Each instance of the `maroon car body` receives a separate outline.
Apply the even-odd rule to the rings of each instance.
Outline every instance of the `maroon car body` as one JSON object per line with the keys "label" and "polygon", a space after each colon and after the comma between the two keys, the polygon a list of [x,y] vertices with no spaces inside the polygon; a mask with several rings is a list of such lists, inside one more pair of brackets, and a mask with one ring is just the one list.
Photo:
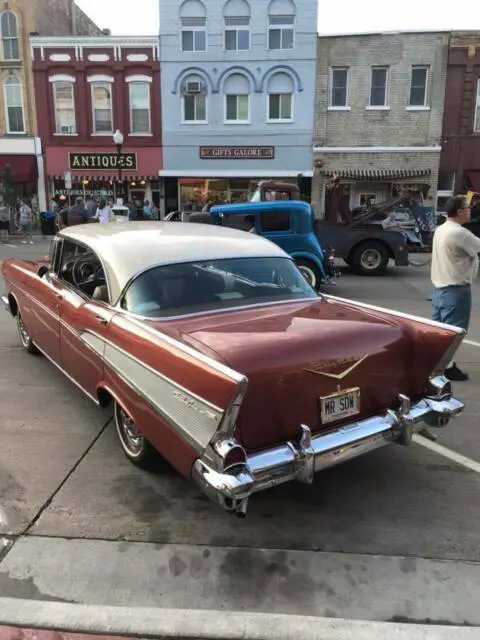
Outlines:
{"label": "maroon car body", "polygon": [[153,466],[159,453],[227,510],[244,516],[250,494],[289,480],[312,482],[315,472],[394,441],[408,445],[414,433],[425,426],[444,426],[464,408],[441,373],[462,340],[463,332],[453,327],[364,304],[316,294],[301,276],[290,257],[277,246],[253,234],[217,226],[143,222],[124,225],[84,225],[62,231],[54,241],[48,264],[14,259],[5,261],[2,268],[6,286],[4,304],[17,320],[21,342],[27,351],[43,353],[98,405],[113,404],[116,428],[121,446],[130,460],[142,467]]}

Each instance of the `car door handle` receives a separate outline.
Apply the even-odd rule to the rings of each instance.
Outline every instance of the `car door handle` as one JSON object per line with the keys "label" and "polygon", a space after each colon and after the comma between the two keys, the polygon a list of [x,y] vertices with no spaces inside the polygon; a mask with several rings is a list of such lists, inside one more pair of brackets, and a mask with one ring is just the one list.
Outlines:
{"label": "car door handle", "polygon": [[97,316],[94,316],[95,320],[104,326],[107,326],[108,324],[108,320],[103,317],[99,315],[95,315]]}

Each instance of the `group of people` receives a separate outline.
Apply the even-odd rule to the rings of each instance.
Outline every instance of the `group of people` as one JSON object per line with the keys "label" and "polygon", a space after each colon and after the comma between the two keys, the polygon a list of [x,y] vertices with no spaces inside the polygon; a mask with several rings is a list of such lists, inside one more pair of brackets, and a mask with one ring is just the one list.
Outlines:
{"label": "group of people", "polygon": [[[32,208],[26,200],[19,200],[15,214],[15,225],[22,233],[23,238],[21,243],[26,244],[34,244],[32,239],[33,217],[33,212]],[[10,238],[11,222],[11,214],[10,209],[0,194],[0,242],[4,243],[8,243]]]}
{"label": "group of people", "polygon": [[[57,226],[60,229],[71,226],[93,222],[97,222],[104,224],[115,221],[113,209],[113,202],[104,197],[98,198],[90,198],[85,202],[83,198],[77,197],[74,205],[69,207],[64,197],[57,203],[52,203],[50,217],[55,218]],[[129,220],[159,220],[159,212],[158,208],[147,200],[145,200],[142,207],[130,200],[126,205],[129,211]]]}

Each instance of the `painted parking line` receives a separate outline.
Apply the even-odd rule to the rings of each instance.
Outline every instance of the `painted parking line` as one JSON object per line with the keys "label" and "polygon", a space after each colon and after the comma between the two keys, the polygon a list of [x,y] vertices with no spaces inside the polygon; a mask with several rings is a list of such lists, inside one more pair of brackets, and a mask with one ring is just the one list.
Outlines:
{"label": "painted parking line", "polygon": [[462,342],[462,344],[467,344],[472,346],[479,347],[480,349],[480,342],[470,340],[466,339],[465,338]]}
{"label": "painted parking line", "polygon": [[448,459],[470,470],[480,474],[480,463],[464,456],[438,443],[431,441],[417,434],[414,437],[414,442],[419,445]]}

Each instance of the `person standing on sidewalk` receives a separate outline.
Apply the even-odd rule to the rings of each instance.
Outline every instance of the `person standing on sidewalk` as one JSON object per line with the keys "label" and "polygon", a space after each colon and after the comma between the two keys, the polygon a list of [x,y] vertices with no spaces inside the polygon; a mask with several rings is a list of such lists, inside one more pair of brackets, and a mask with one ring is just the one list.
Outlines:
{"label": "person standing on sidewalk", "polygon": [[33,245],[34,243],[32,237],[32,231],[33,215],[32,210],[24,201],[20,201],[19,214],[19,225],[21,230],[23,234],[22,244],[27,244],[28,242]]}
{"label": "person standing on sidewalk", "polygon": [[[453,325],[467,331],[469,326],[472,306],[471,286],[478,274],[478,255],[480,251],[480,239],[461,225],[470,220],[470,208],[467,197],[462,194],[449,199],[445,205],[446,221],[436,229],[433,239],[431,270],[431,278],[434,288],[432,296],[432,316],[433,320]],[[469,378],[468,374],[457,367],[456,363],[452,361],[446,366],[445,375],[451,381],[465,381]]]}
{"label": "person standing on sidewalk", "polygon": [[3,196],[0,195],[0,241],[3,243],[9,243],[10,223],[10,212],[4,201]]}

